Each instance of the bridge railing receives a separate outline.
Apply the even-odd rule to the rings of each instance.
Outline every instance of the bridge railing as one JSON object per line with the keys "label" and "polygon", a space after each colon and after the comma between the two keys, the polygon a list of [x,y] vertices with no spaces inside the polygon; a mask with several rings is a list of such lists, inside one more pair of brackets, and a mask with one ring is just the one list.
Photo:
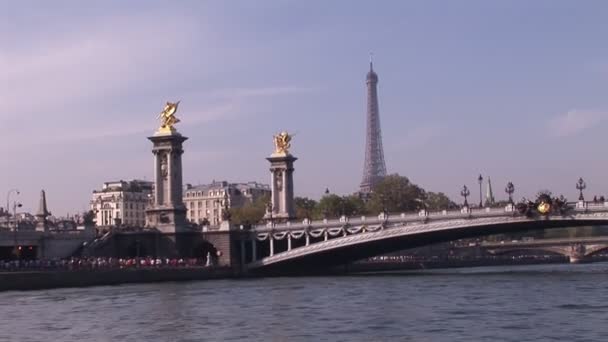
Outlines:
{"label": "bridge railing", "polygon": [[[385,215],[371,216],[344,217],[333,219],[297,222],[291,222],[276,224],[257,225],[252,227],[255,232],[263,232],[296,231],[306,229],[312,230],[332,227],[369,225],[371,226],[384,225],[407,224],[412,222],[463,219],[483,218],[513,216],[523,216],[518,212],[502,207],[496,208],[470,208],[467,210],[449,210],[426,212],[422,211],[406,213],[390,213]],[[608,210],[608,204],[588,202],[569,202],[568,206],[573,213],[588,212],[602,212]]]}
{"label": "bridge railing", "polygon": [[319,220],[307,222],[291,222],[276,224],[257,225],[252,227],[255,232],[288,231],[308,229],[312,230],[330,227],[371,225],[370,226],[384,225],[405,224],[413,222],[418,222],[426,220],[436,220],[465,219],[470,218],[510,216],[515,213],[505,211],[505,208],[481,208],[469,210],[467,213],[459,210],[426,212],[422,211],[411,213],[390,214],[374,216],[345,217],[334,219]]}

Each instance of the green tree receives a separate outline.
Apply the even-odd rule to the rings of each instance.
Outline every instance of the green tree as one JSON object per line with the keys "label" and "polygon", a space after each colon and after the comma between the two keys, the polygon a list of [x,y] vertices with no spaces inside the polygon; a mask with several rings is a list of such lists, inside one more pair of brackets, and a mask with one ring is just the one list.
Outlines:
{"label": "green tree", "polygon": [[428,210],[445,210],[455,208],[457,207],[457,204],[451,201],[444,193],[440,192],[437,193],[433,192],[425,192],[425,201]]}
{"label": "green tree", "polygon": [[425,191],[418,186],[410,182],[408,178],[397,174],[393,174],[387,176],[374,187],[371,197],[367,204],[367,210],[371,213],[380,213],[385,209],[390,212],[404,212],[413,211],[421,208],[421,200],[425,200]]}
{"label": "green tree", "polygon": [[230,209],[231,219],[232,223],[239,225],[250,225],[259,223],[263,218],[266,211],[267,205],[270,199],[270,196],[263,196],[252,202],[247,202],[244,206]]}
{"label": "green tree", "polygon": [[345,196],[339,196],[332,193],[321,198],[321,199],[316,207],[314,218],[321,218],[325,217],[330,218],[336,218],[343,215],[350,216],[362,215],[366,214],[366,206],[362,199],[355,195]]}
{"label": "green tree", "polygon": [[296,215],[297,219],[302,220],[306,218],[313,218],[317,204],[315,200],[310,199],[306,197],[295,197],[294,201],[295,203]]}

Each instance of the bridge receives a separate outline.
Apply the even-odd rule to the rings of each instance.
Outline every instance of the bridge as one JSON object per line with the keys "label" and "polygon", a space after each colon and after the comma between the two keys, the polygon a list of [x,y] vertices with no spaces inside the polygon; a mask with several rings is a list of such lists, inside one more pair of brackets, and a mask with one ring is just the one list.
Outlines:
{"label": "bridge", "polygon": [[572,264],[586,261],[593,255],[600,252],[608,250],[608,237],[586,237],[584,238],[565,238],[551,239],[529,240],[518,240],[495,242],[482,242],[479,246],[485,248],[489,253],[497,255],[509,253],[517,251],[533,250],[546,251],[562,255],[567,256]]}
{"label": "bridge", "polygon": [[269,223],[263,226],[257,226],[241,235],[241,261],[246,271],[253,273],[270,273],[311,272],[331,266],[340,265],[369,257],[415,247],[466,238],[539,229],[547,229],[596,225],[608,225],[608,203],[592,203],[581,201],[575,203],[564,204],[563,210],[542,213],[518,210],[512,203],[504,208],[491,208],[471,209],[467,207],[456,211],[428,212],[424,210],[414,213],[394,215],[383,213],[376,217],[342,217],[336,220],[304,221],[300,223],[287,222],[280,224]]}

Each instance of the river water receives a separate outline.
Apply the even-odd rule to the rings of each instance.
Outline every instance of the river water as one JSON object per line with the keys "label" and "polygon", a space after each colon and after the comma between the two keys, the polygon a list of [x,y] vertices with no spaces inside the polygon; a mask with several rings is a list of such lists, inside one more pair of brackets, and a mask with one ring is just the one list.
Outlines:
{"label": "river water", "polygon": [[0,341],[570,341],[608,341],[608,262],[583,265],[551,265],[432,270],[376,275],[229,280],[95,287],[0,293]]}

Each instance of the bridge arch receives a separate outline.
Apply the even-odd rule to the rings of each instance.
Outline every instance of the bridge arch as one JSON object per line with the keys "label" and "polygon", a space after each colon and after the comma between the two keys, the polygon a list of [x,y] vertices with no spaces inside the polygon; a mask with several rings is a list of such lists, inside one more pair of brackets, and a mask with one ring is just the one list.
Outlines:
{"label": "bridge arch", "polygon": [[[308,245],[272,255],[253,262],[247,265],[247,269],[252,272],[269,273],[279,272],[283,274],[288,273],[314,273],[332,266],[340,265],[374,256],[411,248],[460,239],[533,230],[608,224],[608,213],[596,214],[579,213],[574,215],[533,218],[518,216],[509,216],[478,218],[458,218],[447,220],[430,221],[426,220],[398,225],[388,225],[380,226],[377,231],[363,231],[357,234],[344,234],[336,238]],[[355,230],[355,225],[343,225]]]}
{"label": "bridge arch", "polygon": [[534,251],[549,252],[553,254],[556,254],[564,256],[569,256],[570,252],[570,246],[528,246],[530,247],[522,246],[518,247],[514,246],[512,247],[491,249],[487,249],[488,253],[495,255],[503,255],[517,252],[528,251]]}
{"label": "bridge arch", "polygon": [[585,252],[584,257],[590,257],[597,254],[608,250],[608,244],[603,244],[601,245],[596,245],[588,246]]}

